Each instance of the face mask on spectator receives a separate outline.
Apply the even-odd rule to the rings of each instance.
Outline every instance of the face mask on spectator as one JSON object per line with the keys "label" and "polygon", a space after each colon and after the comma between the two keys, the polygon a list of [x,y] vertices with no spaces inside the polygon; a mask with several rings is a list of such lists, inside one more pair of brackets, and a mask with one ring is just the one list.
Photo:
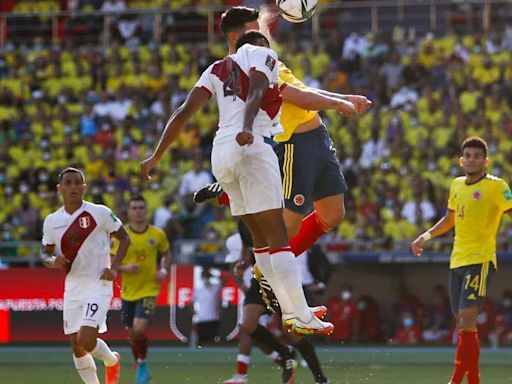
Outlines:
{"label": "face mask on spectator", "polygon": [[414,319],[410,317],[408,317],[403,319],[403,326],[406,328],[411,328],[414,324]]}
{"label": "face mask on spectator", "polygon": [[359,310],[360,311],[364,311],[366,309],[367,305],[365,301],[359,301],[357,305],[357,306]]}
{"label": "face mask on spectator", "polygon": [[503,307],[508,308],[512,306],[512,299],[506,298],[507,299],[503,299],[502,303]]}
{"label": "face mask on spectator", "polygon": [[24,184],[21,184],[19,190],[21,194],[25,194],[29,192],[29,188],[28,185]]}
{"label": "face mask on spectator", "polygon": [[106,187],[106,191],[109,193],[110,193],[114,192],[115,188],[114,185],[110,184],[109,183]]}
{"label": "face mask on spectator", "polygon": [[341,296],[342,300],[346,301],[350,299],[351,299],[352,295],[353,294],[349,291],[345,291],[347,290],[341,292]]}
{"label": "face mask on spectator", "polygon": [[1,173],[0,174],[0,184],[4,184],[6,179],[5,174]]}
{"label": "face mask on spectator", "polygon": [[13,193],[13,188],[11,186],[7,186],[4,191],[7,196],[11,196]]}
{"label": "face mask on spectator", "polygon": [[151,189],[153,190],[157,190],[160,189],[160,184],[158,183],[152,183],[151,185]]}

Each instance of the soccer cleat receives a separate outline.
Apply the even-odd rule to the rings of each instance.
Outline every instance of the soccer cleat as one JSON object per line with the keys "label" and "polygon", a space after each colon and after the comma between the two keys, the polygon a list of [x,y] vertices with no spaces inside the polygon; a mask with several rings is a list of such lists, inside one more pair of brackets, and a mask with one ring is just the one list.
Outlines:
{"label": "soccer cleat", "polygon": [[202,187],[194,193],[193,197],[193,201],[198,204],[200,203],[207,202],[215,206],[222,206],[218,199],[225,193],[218,182],[213,182],[215,183],[208,184]]}
{"label": "soccer cleat", "polygon": [[117,361],[115,365],[111,366],[105,366],[105,384],[119,384],[120,373],[121,363],[121,358],[119,353],[114,351],[113,354],[117,357]]}
{"label": "soccer cleat", "polygon": [[236,374],[232,377],[224,381],[223,384],[244,384],[248,383],[248,379],[247,375],[237,374]]}
{"label": "soccer cleat", "polygon": [[307,322],[304,322],[299,319],[295,319],[292,329],[293,332],[304,335],[328,335],[332,333],[334,329],[334,325],[329,322],[324,322],[320,320],[316,317],[312,316],[311,320]]}
{"label": "soccer cleat", "polygon": [[[315,317],[321,320],[322,319],[326,316],[327,312],[327,307],[323,306],[317,306],[315,307],[310,307],[311,312],[313,313]],[[285,318],[283,315],[282,324],[283,322],[283,327],[287,332],[291,332],[295,321],[295,317],[293,317]]]}
{"label": "soccer cleat", "polygon": [[137,366],[136,375],[136,384],[147,384],[150,382],[151,376],[147,366],[147,362],[139,362]]}
{"label": "soccer cleat", "polygon": [[282,380],[283,383],[289,384],[293,384],[295,381],[295,368],[296,364],[295,359],[296,356],[295,351],[291,346],[288,346],[289,353],[281,358]]}
{"label": "soccer cleat", "polygon": [[314,383],[316,384],[330,384],[331,382],[327,379],[322,379],[324,380],[319,380]]}

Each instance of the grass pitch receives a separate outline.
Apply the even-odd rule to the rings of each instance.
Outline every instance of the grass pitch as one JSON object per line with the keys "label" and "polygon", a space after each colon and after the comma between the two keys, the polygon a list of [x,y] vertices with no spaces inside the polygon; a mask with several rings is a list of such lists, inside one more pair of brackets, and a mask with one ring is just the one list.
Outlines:
{"label": "grass pitch", "polygon": [[[326,374],[333,384],[446,384],[450,377],[454,348],[431,348],[325,347],[317,347]],[[148,363],[153,377],[152,384],[208,384],[221,383],[235,372],[236,349],[223,347],[191,349],[186,348],[152,347],[149,354]],[[66,347],[0,347],[0,384],[81,384],[80,379],[73,367],[70,349]],[[512,383],[512,349],[503,349],[494,351],[483,349],[481,356],[482,384],[499,384]],[[280,373],[270,361],[260,352],[255,350],[249,372],[249,380],[251,384],[280,383]],[[124,347],[114,348],[123,355],[121,384],[131,384],[135,383],[130,349]],[[315,383],[308,369],[299,367],[297,371],[296,384]],[[100,381],[103,382],[103,367],[97,362]]]}

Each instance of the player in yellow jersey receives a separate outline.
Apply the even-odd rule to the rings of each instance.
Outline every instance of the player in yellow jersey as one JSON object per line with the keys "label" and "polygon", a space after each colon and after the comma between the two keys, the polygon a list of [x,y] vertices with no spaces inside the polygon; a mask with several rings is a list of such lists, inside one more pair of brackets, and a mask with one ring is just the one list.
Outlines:
{"label": "player in yellow jersey", "polygon": [[421,256],[425,242],[432,238],[442,235],[454,227],[455,231],[454,244],[450,262],[450,277],[449,282],[451,307],[456,319],[459,335],[453,373],[450,384],[460,384],[466,375],[468,384],[480,384],[479,365],[479,357],[480,349],[477,331],[477,317],[488,287],[490,278],[497,268],[496,251],[496,236],[503,212],[512,217],[512,193],[509,186],[504,180],[486,173],[488,147],[485,141],[478,137],[469,137],[462,144],[462,153],[460,164],[466,175],[453,180],[450,189],[447,212],[434,226],[411,243],[412,252],[417,256]]}
{"label": "player in yellow jersey", "polygon": [[[147,328],[156,307],[156,300],[159,293],[160,285],[168,273],[170,261],[169,243],[165,234],[161,229],[147,223],[147,208],[145,199],[141,196],[137,196],[130,199],[127,212],[129,223],[127,230],[131,240],[125,259],[119,269],[122,274],[122,320],[129,334],[129,339],[137,365],[136,376],[136,384],[142,384],[149,383],[150,377],[146,362],[148,345]],[[117,248],[119,242],[115,241],[112,248],[112,254]]]}

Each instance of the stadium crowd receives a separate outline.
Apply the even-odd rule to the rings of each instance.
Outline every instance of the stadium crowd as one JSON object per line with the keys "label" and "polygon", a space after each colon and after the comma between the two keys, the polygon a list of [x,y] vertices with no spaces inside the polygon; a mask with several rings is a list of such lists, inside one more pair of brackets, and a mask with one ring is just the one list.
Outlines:
{"label": "stadium crowd", "polygon": [[[452,315],[447,290],[443,285],[437,285],[432,288],[431,296],[426,300],[422,300],[403,285],[399,285],[393,304],[389,310],[383,310],[372,296],[365,294],[360,294],[348,284],[344,284],[338,296],[331,296],[327,302],[327,306],[329,310],[329,319],[335,326],[335,332],[329,337],[333,340],[344,343],[386,342],[395,345],[406,345],[427,344],[438,345],[443,344],[456,343],[457,333]],[[495,347],[499,345],[512,345],[512,291],[504,290],[497,301],[486,298],[477,319],[478,333],[482,344],[491,345]]]}
{"label": "stadium crowd", "polygon": [[[186,43],[170,33],[161,45],[136,43],[127,45],[117,38],[105,49],[71,42],[47,46],[36,36],[31,45],[9,46],[0,54],[0,139],[2,161],[0,165],[0,196],[5,203],[0,210],[2,240],[29,240],[40,239],[40,220],[59,203],[53,187],[57,170],[69,164],[84,168],[88,176],[89,196],[94,201],[108,203],[123,217],[126,198],[140,192],[145,196],[158,224],[166,229],[169,238],[225,238],[235,228],[225,209],[193,206],[191,196],[198,187],[211,180],[209,156],[217,119],[214,108],[208,107],[196,117],[164,160],[151,185],[145,185],[138,175],[138,163],[154,144],[168,117],[182,101],[202,70],[226,52],[223,44],[203,45]],[[447,34],[439,38],[428,35],[409,41],[398,28],[391,36],[350,34],[342,40],[334,34],[321,44],[299,43],[286,33],[277,33],[274,47],[285,54],[282,58],[307,85],[343,93],[360,93],[370,96],[375,106],[362,118],[345,118],[334,112],[325,114],[349,187],[346,219],[332,236],[344,239],[383,238],[382,247],[388,247],[396,240],[413,237],[442,214],[446,204],[448,180],[460,172],[457,161],[461,139],[468,135],[482,135],[490,144],[491,172],[499,176],[510,172],[512,124],[512,69],[504,64],[510,60],[512,45],[512,30],[486,36]],[[510,232],[510,226],[504,225],[501,231]]]}

